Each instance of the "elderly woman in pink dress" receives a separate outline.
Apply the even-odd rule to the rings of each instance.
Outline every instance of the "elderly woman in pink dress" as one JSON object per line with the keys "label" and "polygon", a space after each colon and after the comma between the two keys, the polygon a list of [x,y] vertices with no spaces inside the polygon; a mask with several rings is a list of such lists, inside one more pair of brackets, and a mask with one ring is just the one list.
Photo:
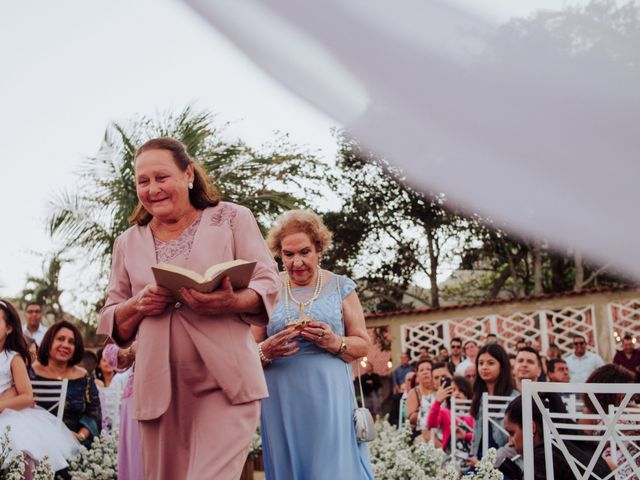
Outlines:
{"label": "elderly woman in pink dress", "polygon": [[[105,305],[101,313],[99,333],[109,334],[119,346],[126,347],[137,337],[136,367],[133,390],[134,417],[139,422],[145,479],[208,478],[236,480],[240,475],[259,414],[259,400],[268,396],[256,345],[250,333],[250,325],[265,325],[278,297],[278,276],[276,264],[267,249],[254,217],[247,208],[221,201],[219,193],[211,186],[202,168],[190,158],[184,145],[172,138],[156,138],[138,148],[134,161],[136,188],[139,202],[130,219],[133,226],[117,238],[114,246],[112,270]],[[208,294],[181,288],[179,301],[166,289],[155,284],[151,267],[158,263],[169,263],[202,273],[210,266],[237,259],[258,262],[247,289],[234,290],[226,277],[220,289]]]}

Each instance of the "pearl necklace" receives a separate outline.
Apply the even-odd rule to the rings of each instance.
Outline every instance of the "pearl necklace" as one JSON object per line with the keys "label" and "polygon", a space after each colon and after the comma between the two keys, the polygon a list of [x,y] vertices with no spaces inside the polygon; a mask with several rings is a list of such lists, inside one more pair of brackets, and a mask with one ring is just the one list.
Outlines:
{"label": "pearl necklace", "polygon": [[[286,279],[285,300],[285,308],[288,322],[286,324],[292,324],[306,322],[312,320],[311,313],[311,309],[314,302],[319,296],[322,286],[323,274],[321,269],[318,269],[317,282],[312,297],[305,302],[300,302],[294,297],[289,276],[287,273]],[[297,322],[293,321],[289,308],[289,298],[298,305],[299,311],[299,318]],[[308,306],[308,314],[305,314],[304,308]]]}

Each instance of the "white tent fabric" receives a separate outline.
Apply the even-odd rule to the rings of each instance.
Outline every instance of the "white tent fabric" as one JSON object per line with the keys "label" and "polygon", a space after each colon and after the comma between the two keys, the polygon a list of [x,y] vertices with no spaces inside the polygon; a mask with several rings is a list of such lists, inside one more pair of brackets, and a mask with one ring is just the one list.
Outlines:
{"label": "white tent fabric", "polygon": [[640,186],[640,7],[635,3],[616,6],[614,1],[596,1],[584,6],[541,11],[503,23],[481,15],[483,3],[474,2],[473,10],[459,2],[412,0],[321,0],[184,0],[273,77],[345,126],[360,142],[402,168],[411,183],[421,189],[442,192],[469,212],[484,214],[514,232],[545,239],[559,247],[573,246],[600,263],[608,263],[640,279]]}

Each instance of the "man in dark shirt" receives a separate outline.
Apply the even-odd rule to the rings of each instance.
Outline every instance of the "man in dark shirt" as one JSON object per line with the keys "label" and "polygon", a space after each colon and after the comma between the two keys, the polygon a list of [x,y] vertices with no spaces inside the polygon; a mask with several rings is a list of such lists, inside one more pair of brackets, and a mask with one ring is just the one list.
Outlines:
{"label": "man in dark shirt", "polygon": [[622,342],[623,346],[622,350],[617,352],[614,357],[613,363],[621,366],[629,370],[635,374],[636,382],[640,382],[640,350],[635,348],[634,349],[633,337],[627,334],[623,338]]}
{"label": "man in dark shirt", "polygon": [[[524,455],[523,451],[524,441],[523,436],[522,399],[519,395],[509,405],[505,411],[504,426],[509,435],[509,445],[514,448],[517,453]],[[543,430],[543,422],[541,413],[536,404],[532,403],[533,456],[534,476],[535,480],[546,480],[545,448],[542,434]],[[571,479],[575,477],[567,459],[560,449],[553,445],[552,450],[554,477],[560,479]],[[572,457],[584,465],[588,465],[591,460],[593,450],[582,445],[583,442],[564,440],[564,444]],[[593,469],[593,474],[588,477],[589,479],[604,478],[612,472],[605,461],[599,457]],[[577,465],[578,471],[584,475],[584,469]],[[512,472],[508,472],[511,478],[518,477]]]}
{"label": "man in dark shirt", "polygon": [[369,362],[366,367],[366,373],[362,374],[360,378],[364,396],[365,407],[369,409],[373,416],[380,414],[381,401],[380,398],[380,391],[382,384],[380,376],[374,372],[373,364]]}

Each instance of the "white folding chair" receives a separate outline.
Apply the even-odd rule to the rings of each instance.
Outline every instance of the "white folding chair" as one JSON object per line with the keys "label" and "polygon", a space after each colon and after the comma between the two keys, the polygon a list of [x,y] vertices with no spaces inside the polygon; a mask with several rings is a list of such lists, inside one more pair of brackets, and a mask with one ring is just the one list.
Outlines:
{"label": "white folding chair", "polygon": [[471,400],[461,400],[451,396],[450,401],[450,409],[451,413],[450,416],[451,420],[450,425],[451,431],[450,435],[451,449],[451,461],[455,463],[456,461],[457,448],[456,435],[456,429],[462,415],[468,415],[470,410]]}
{"label": "white folding chair", "polygon": [[54,409],[58,409],[55,415],[60,422],[62,422],[63,418],[68,385],[68,379],[63,379],[61,380],[31,380],[32,389],[35,402],[39,404],[51,405],[45,408],[51,413],[54,414]]}
{"label": "white folding chair", "polygon": [[506,436],[508,436],[508,434],[504,428],[502,422],[506,408],[513,399],[513,397],[503,396],[492,396],[485,392],[484,391],[482,398],[482,454],[485,455],[489,447],[489,435],[490,425],[494,428],[500,431]]}
{"label": "white folding chair", "polygon": [[[632,472],[633,478],[640,478],[640,468],[637,464],[640,460],[640,410],[634,406],[628,406],[632,397],[640,392],[640,384],[543,383],[523,381],[522,400],[525,480],[533,479],[533,458],[532,405],[535,404],[542,415],[545,456],[545,473],[548,480],[554,480],[553,458],[552,451],[556,447],[566,459],[576,479],[598,478],[602,480],[614,480],[623,466]],[[580,411],[564,414],[551,412],[547,410],[540,396],[541,392],[587,394],[597,411],[591,415]],[[597,460],[602,454],[606,446],[609,446],[612,459],[617,461],[618,467],[603,477],[598,477],[593,471]],[[581,443],[588,441],[598,444],[586,465],[574,457],[565,443],[569,440],[579,447]],[[622,394],[620,406],[616,408],[611,405],[607,412],[594,394]],[[577,424],[567,423],[568,420],[578,420]]]}

